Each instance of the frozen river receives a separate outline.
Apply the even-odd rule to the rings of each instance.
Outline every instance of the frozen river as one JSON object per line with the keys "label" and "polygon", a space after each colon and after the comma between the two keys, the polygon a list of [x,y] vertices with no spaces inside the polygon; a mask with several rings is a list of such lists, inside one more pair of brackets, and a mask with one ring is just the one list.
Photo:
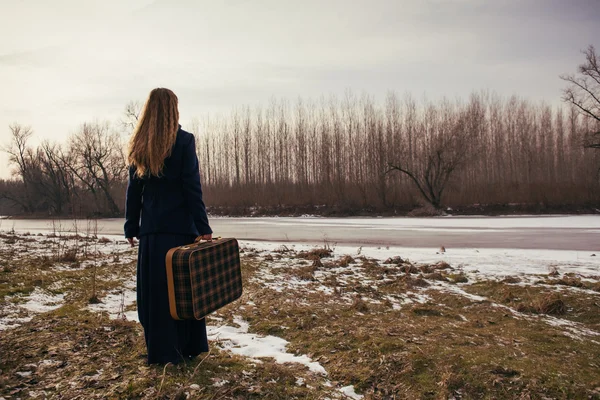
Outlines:
{"label": "frozen river", "polygon": [[[243,240],[319,243],[326,242],[341,245],[356,245],[418,247],[475,248],[505,248],[571,250],[600,252],[600,215],[579,215],[575,216],[464,217],[414,218],[228,218],[211,218],[210,222],[216,236],[233,237]],[[0,231],[14,229],[20,232],[74,231],[74,220],[53,220],[2,219],[0,223]],[[122,233],[123,219],[103,219],[98,221],[98,235],[118,235]],[[79,232],[85,232],[88,224],[86,220],[78,220]]]}

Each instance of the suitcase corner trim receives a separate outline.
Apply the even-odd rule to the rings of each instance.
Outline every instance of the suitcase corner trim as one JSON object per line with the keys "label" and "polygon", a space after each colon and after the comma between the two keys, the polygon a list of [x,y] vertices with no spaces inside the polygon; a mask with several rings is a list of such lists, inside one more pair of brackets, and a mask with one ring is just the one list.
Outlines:
{"label": "suitcase corner trim", "polygon": [[166,265],[167,283],[168,291],[169,307],[170,313],[172,318],[176,320],[182,320],[177,313],[173,273],[173,266],[172,261],[174,252],[179,249],[177,247],[171,249],[167,252],[166,259]]}

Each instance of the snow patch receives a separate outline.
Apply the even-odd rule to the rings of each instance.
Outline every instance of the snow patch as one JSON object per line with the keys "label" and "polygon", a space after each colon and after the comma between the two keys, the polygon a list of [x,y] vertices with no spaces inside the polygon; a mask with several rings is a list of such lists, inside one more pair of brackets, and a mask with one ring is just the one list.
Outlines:
{"label": "snow patch", "polygon": [[566,329],[569,333],[565,332],[566,335],[572,338],[579,340],[583,340],[582,336],[592,337],[596,336],[600,336],[600,332],[595,331],[587,328],[576,322],[562,319],[550,316],[544,316],[544,321],[550,325]]}
{"label": "snow patch", "polygon": [[111,293],[101,298],[100,299],[101,303],[88,305],[88,310],[95,312],[107,312],[110,319],[124,318],[131,321],[139,322],[138,314],[136,310],[130,311],[124,311],[127,307],[135,303],[137,299],[137,292],[131,287],[135,288],[135,279],[134,279],[124,282],[122,289]]}
{"label": "snow patch", "polygon": [[19,306],[31,312],[35,313],[39,313],[48,312],[58,308],[64,303],[64,294],[54,295],[40,288],[36,287],[32,293],[28,297],[28,301]]}
{"label": "snow patch", "polygon": [[8,302],[2,306],[0,321],[0,331],[16,327],[31,320],[33,314],[48,312],[61,307],[64,303],[64,294],[55,295],[43,289],[37,287],[27,296],[19,297],[28,301],[18,304],[14,304],[10,302],[10,297],[7,298]]}
{"label": "snow patch", "polygon": [[355,400],[359,400],[364,398],[364,396],[356,393],[354,387],[351,385],[340,388],[339,391],[341,392],[347,397]]}
{"label": "snow patch", "polygon": [[213,382],[213,387],[221,387],[230,382],[227,380],[222,379],[218,378],[212,378]]}
{"label": "snow patch", "polygon": [[288,342],[281,338],[274,336],[260,336],[256,334],[248,333],[249,324],[240,317],[235,315],[234,322],[240,327],[234,327],[225,325],[219,326],[207,326],[208,336],[210,340],[219,341],[222,349],[229,351],[235,354],[242,355],[256,360],[260,358],[273,358],[276,362],[281,364],[288,363],[297,363],[302,364],[308,367],[310,371],[324,375],[328,375],[324,367],[317,362],[313,362],[308,356],[304,355],[297,356],[287,352],[286,349]]}
{"label": "snow patch", "polygon": [[[1,318],[0,319],[0,331],[9,329],[14,328],[18,326],[31,320],[33,317],[17,317],[14,313],[10,314]],[[6,308],[1,311],[5,312]]]}

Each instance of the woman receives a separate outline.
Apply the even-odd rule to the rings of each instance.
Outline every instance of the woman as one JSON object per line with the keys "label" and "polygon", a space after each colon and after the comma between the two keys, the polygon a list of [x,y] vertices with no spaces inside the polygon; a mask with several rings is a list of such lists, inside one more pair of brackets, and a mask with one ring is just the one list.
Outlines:
{"label": "woman", "polygon": [[139,240],[137,271],[137,303],[139,319],[144,329],[149,364],[176,363],[209,350],[205,321],[177,321],[171,318],[169,311],[165,256],[170,248],[193,243],[196,238],[207,240],[212,240],[212,231],[209,225],[202,194],[194,136],[183,130],[179,124],[178,100],[172,90],[158,88],[151,91],[130,141],[128,153],[129,177],[126,195],[126,221],[124,226],[125,236],[133,247],[136,236]]}

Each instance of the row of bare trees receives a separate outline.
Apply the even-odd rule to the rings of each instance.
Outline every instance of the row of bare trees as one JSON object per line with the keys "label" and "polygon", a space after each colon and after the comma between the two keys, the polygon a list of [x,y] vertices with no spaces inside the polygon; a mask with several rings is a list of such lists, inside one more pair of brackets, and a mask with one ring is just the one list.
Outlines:
{"label": "row of bare trees", "polygon": [[21,212],[29,214],[56,215],[95,215],[116,216],[121,214],[122,194],[126,174],[124,153],[120,134],[112,131],[109,123],[87,123],[82,125],[78,131],[70,137],[66,145],[45,141],[36,147],[31,146],[30,142],[33,132],[31,128],[17,124],[10,125],[11,142],[2,149],[8,154],[16,180],[3,182],[0,186],[0,197],[18,206]]}
{"label": "row of bare trees", "polygon": [[[597,203],[600,198],[597,169],[600,164],[600,152],[582,147],[586,134],[598,128],[598,123],[581,115],[575,108],[561,109],[513,97],[506,99],[487,93],[474,93],[468,101],[418,101],[410,96],[400,98],[391,92],[382,104],[366,95],[356,96],[349,93],[341,100],[298,101],[293,105],[286,101],[274,101],[265,109],[241,109],[224,118],[197,121],[198,151],[208,205],[239,208],[260,207],[310,206],[337,207],[348,211],[410,209],[426,202],[435,207],[477,204],[540,203],[551,205],[581,205]],[[15,124],[10,127],[12,141],[7,148],[18,182],[5,182],[0,195],[19,205],[24,213],[121,215],[126,177],[123,137],[107,124],[85,124],[63,145],[44,142],[35,148],[28,145],[32,129]]]}
{"label": "row of bare trees", "polygon": [[[208,207],[248,208],[255,207],[337,207],[350,212],[365,209],[384,211],[412,208],[425,203],[439,209],[442,205],[502,204],[589,205],[597,207],[600,197],[599,173],[600,149],[600,69],[594,46],[584,52],[585,62],[579,66],[578,74],[561,76],[567,83],[563,100],[570,106],[565,108],[533,103],[515,96],[507,98],[484,92],[472,94],[467,101],[418,101],[409,95],[401,98],[391,92],[381,104],[368,95],[357,96],[349,92],[341,100],[333,97],[316,101],[274,101],[266,108],[240,108],[226,117],[195,121],[190,128],[195,134]],[[9,200],[26,213],[118,215],[122,213],[126,172],[122,136],[107,123],[83,124],[64,146],[45,142],[35,148],[29,145],[32,129],[16,124],[10,126],[11,142],[6,148],[17,179],[0,182],[0,199]],[[121,128],[131,132],[138,118],[140,103],[131,102],[126,106]]]}
{"label": "row of bare trees", "polygon": [[553,109],[547,105],[536,105],[516,97],[505,99],[486,93],[476,93],[466,102],[419,102],[409,96],[401,98],[391,93],[383,104],[379,104],[370,97],[349,94],[341,101],[334,98],[313,102],[298,101],[293,106],[284,101],[274,102],[266,109],[238,110],[227,118],[205,121],[198,147],[209,204],[234,206],[335,205],[353,209],[373,208],[377,209],[413,207],[423,200],[433,206],[450,205],[514,203],[582,204],[598,201],[600,194],[596,173],[600,154],[583,149],[581,141],[593,121],[579,115],[575,109]]}
{"label": "row of bare trees", "polygon": [[450,205],[528,203],[554,205],[598,205],[600,153],[588,150],[600,148],[600,64],[594,47],[590,46],[584,51],[585,61],[578,68],[578,74],[560,76],[567,84],[563,99],[570,107],[553,109],[545,104],[535,104],[515,96],[506,100],[490,93],[474,93],[467,102],[418,102],[409,95],[401,99],[394,94],[389,95],[383,105],[376,103],[371,97],[348,94],[340,101],[334,98],[315,102],[298,101],[292,106],[287,101],[273,102],[265,109],[241,109],[226,118],[204,121],[202,140],[197,142],[205,179],[210,187],[209,203],[233,206],[334,205],[349,209],[384,209],[409,208],[423,201],[437,208],[444,203]]}

